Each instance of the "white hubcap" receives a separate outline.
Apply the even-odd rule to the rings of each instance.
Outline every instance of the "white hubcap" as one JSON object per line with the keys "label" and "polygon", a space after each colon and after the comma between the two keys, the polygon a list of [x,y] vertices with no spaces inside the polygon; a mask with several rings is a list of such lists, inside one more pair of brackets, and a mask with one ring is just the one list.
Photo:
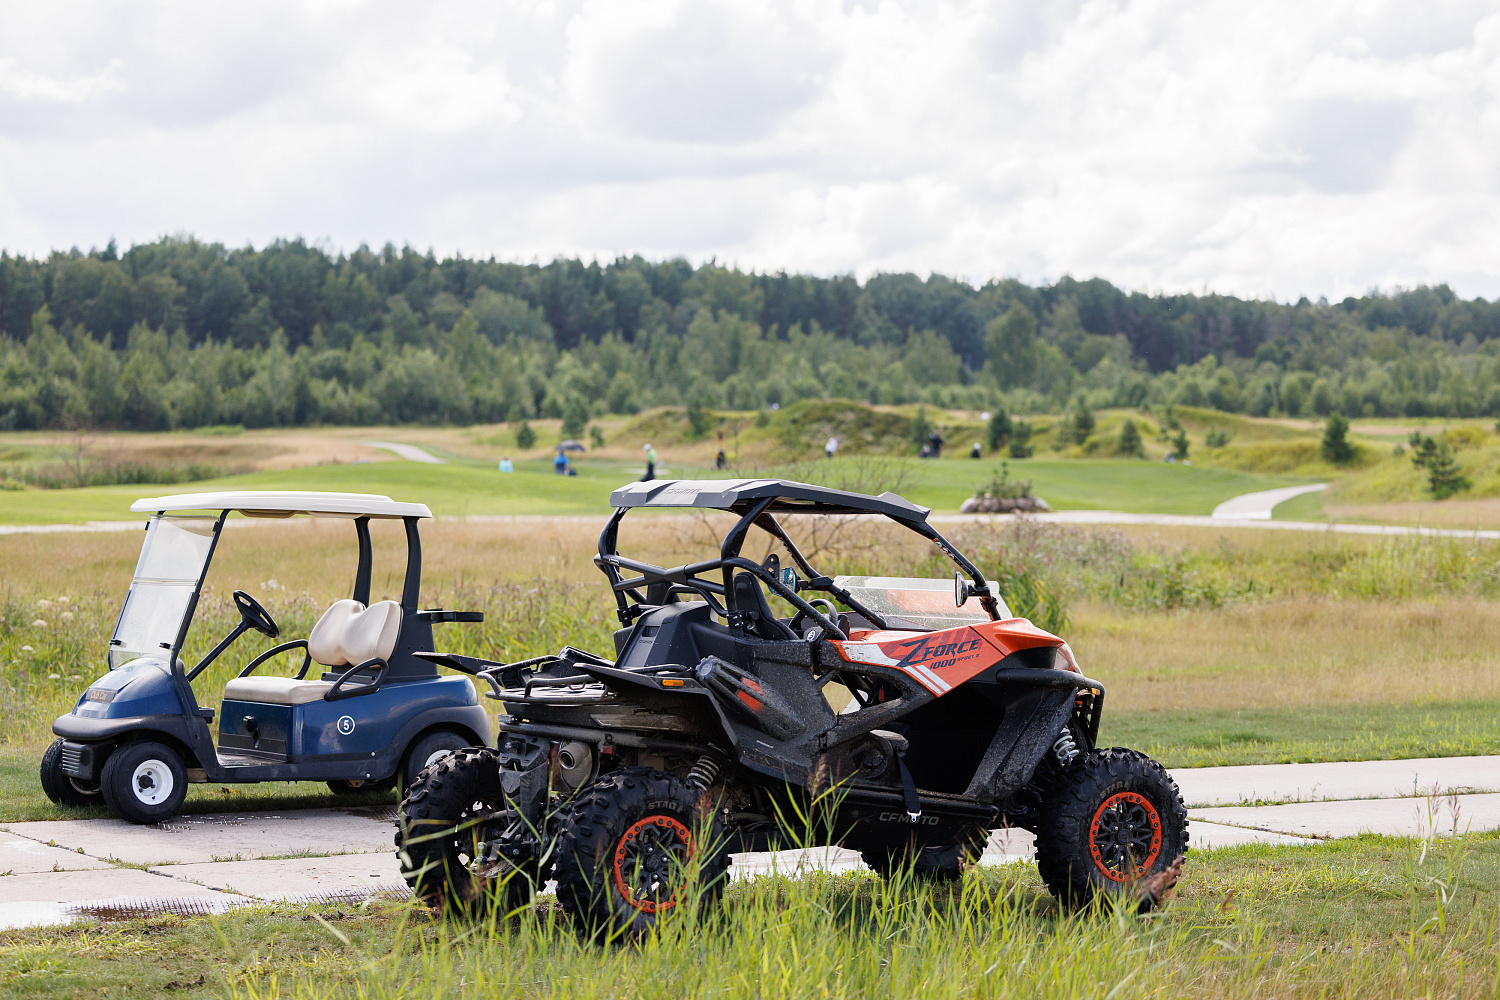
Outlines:
{"label": "white hubcap", "polygon": [[138,801],[146,805],[155,805],[164,801],[171,795],[174,785],[172,770],[163,761],[152,759],[142,763],[136,768],[132,777],[132,789]]}
{"label": "white hubcap", "polygon": [[430,766],[435,763],[450,755],[454,751],[448,750],[441,750],[431,754],[424,763],[424,768]]}

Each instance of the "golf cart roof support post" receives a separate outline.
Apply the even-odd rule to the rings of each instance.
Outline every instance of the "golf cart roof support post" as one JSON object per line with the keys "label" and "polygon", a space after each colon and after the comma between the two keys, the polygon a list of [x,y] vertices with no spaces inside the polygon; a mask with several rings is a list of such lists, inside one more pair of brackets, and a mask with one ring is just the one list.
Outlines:
{"label": "golf cart roof support post", "polygon": [[734,613],[739,611],[734,593],[733,582],[734,568],[729,564],[730,560],[737,558],[749,529],[772,504],[778,498],[774,495],[763,498],[741,517],[726,535],[721,546],[721,559],[724,563],[722,574],[727,609]]}
{"label": "golf cart roof support post", "polygon": [[[186,635],[191,625],[209,566],[211,565],[217,544],[222,532],[222,528],[229,511],[224,509],[219,515],[216,521],[209,547],[204,563],[175,640],[171,650],[171,655],[174,661],[185,642]],[[164,512],[158,515],[164,517]]]}
{"label": "golf cart roof support post", "polygon": [[352,599],[365,607],[369,604],[372,568],[372,548],[369,527],[369,516],[357,517],[354,521],[358,542],[358,561]]}
{"label": "golf cart roof support post", "polygon": [[416,517],[403,517],[408,547],[406,571],[401,604],[404,614],[411,614],[418,610],[419,593],[422,569],[422,560],[421,545]]}
{"label": "golf cart roof support post", "polygon": [[629,508],[621,507],[615,510],[599,536],[597,565],[606,576],[617,602],[617,616],[624,625],[629,625],[628,615],[629,601],[625,592],[618,588],[622,576],[615,565],[609,561],[610,557],[617,556],[618,526]]}
{"label": "golf cart roof support post", "polygon": [[976,584],[969,592],[980,599],[981,605],[992,620],[1001,620],[998,603],[995,596],[990,592],[985,575],[936,530],[924,521],[911,521],[896,519],[902,524],[933,541],[965,572],[969,574]]}

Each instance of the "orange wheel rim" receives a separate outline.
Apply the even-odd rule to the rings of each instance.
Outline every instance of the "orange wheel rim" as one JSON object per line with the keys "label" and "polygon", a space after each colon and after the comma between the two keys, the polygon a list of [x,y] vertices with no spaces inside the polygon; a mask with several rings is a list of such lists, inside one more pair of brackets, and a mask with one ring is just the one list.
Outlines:
{"label": "orange wheel rim", "polygon": [[1162,843],[1162,826],[1159,813],[1153,803],[1141,794],[1127,791],[1108,796],[1096,811],[1089,827],[1089,848],[1096,868],[1105,878],[1115,882],[1130,881],[1149,871],[1160,856]]}
{"label": "orange wheel rim", "polygon": [[681,880],[684,868],[694,855],[692,834],[685,825],[669,816],[654,815],[643,818],[627,829],[618,842],[612,856],[612,874],[617,890],[628,905],[641,912],[653,914],[670,909],[677,904],[677,886],[671,883]]}

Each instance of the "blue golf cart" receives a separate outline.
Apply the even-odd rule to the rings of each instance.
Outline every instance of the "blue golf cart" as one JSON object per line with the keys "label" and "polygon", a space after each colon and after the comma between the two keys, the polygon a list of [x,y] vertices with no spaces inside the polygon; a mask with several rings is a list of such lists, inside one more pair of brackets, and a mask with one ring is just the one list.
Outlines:
{"label": "blue golf cart", "polygon": [[[468,676],[439,675],[436,664],[413,654],[434,649],[432,626],[440,622],[482,622],[483,613],[419,609],[422,564],[418,522],[432,516],[427,506],[376,495],[298,492],[219,492],[139,499],[130,510],[149,514],[143,547],[109,645],[108,672],[88,687],[72,712],[54,720],[56,739],[41,760],[41,783],[50,800],[70,806],[103,801],[118,818],[137,823],[155,823],[174,815],[193,782],[326,781],[335,793],[407,784],[425,767],[457,749],[490,744],[490,723]],[[191,683],[249,630],[277,639],[282,633],[271,613],[244,590],[232,593],[241,620],[191,669],[179,657],[193,619],[208,568],[232,511],[253,518],[323,517],[352,520],[359,554],[351,598],[335,601],[305,637],[281,643],[255,656],[224,686],[216,747],[210,727],[216,711],[200,706]],[[401,601],[371,602],[371,520],[399,520],[404,526],[407,560]],[[301,668],[292,676],[267,675],[259,669],[276,655],[301,650]]]}

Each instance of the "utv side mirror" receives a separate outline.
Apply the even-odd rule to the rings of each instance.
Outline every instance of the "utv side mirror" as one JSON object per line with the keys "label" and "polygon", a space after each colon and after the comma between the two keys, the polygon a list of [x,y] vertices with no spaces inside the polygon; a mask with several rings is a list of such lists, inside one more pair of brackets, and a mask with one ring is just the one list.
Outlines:
{"label": "utv side mirror", "polygon": [[969,581],[965,580],[962,572],[955,572],[955,602],[956,606],[961,608],[974,593],[973,588]]}

